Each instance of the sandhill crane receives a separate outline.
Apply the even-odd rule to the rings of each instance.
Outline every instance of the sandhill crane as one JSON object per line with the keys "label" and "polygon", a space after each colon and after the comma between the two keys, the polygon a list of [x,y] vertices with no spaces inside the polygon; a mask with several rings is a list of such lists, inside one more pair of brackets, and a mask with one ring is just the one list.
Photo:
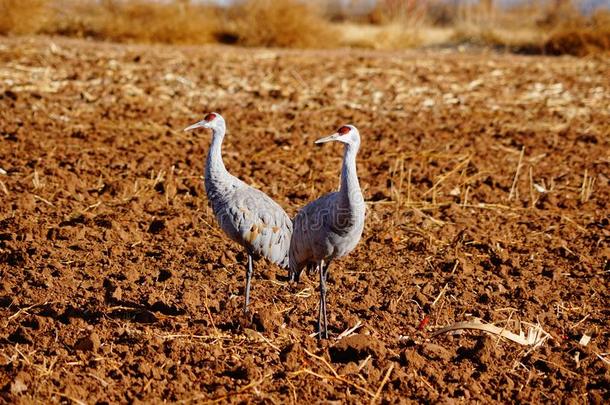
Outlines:
{"label": "sandhill crane", "polygon": [[336,133],[316,141],[317,144],[333,141],[345,143],[342,171],[339,191],[327,194],[308,204],[300,210],[294,220],[294,228],[290,246],[290,280],[298,282],[301,271],[306,267],[310,270],[318,268],[320,284],[320,293],[318,327],[318,338],[328,338],[328,332],[326,304],[326,280],[330,264],[333,259],[341,257],[352,251],[360,240],[364,225],[365,211],[365,206],[356,171],[356,157],[360,143],[360,136],[358,131],[353,125],[347,125],[339,128]]}
{"label": "sandhill crane", "polygon": [[198,128],[208,128],[212,130],[212,140],[206,161],[205,176],[205,189],[214,213],[221,228],[231,239],[244,247],[249,255],[246,270],[245,301],[244,312],[247,312],[250,298],[250,287],[253,270],[253,258],[264,257],[284,268],[288,267],[289,263],[288,254],[292,230],[292,221],[281,207],[264,193],[248,185],[232,175],[226,170],[222,158],[221,148],[226,130],[225,120],[219,113],[209,113],[203,120],[185,128],[185,132]]}

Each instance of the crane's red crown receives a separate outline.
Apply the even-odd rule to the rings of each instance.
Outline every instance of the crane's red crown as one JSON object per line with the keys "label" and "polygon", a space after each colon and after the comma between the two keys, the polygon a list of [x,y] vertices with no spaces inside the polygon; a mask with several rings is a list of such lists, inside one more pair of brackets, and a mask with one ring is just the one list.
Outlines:
{"label": "crane's red crown", "polygon": [[216,118],[216,114],[212,113],[210,113],[205,116],[204,121],[209,122],[215,119]]}
{"label": "crane's red crown", "polygon": [[346,126],[343,126],[337,131],[340,135],[344,135],[350,132],[351,128],[350,128]]}

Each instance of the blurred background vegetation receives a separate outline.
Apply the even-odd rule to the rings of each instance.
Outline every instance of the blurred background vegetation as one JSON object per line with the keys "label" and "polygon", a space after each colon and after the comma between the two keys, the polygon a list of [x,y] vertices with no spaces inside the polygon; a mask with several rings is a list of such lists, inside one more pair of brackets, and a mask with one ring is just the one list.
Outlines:
{"label": "blurred background vegetation", "polygon": [[186,44],[220,43],[247,46],[309,48],[353,47],[377,49],[400,49],[418,47],[486,46],[518,53],[569,54],[580,56],[610,51],[610,7],[606,1],[551,0],[529,1],[507,0],[282,0],[74,0],[0,0],[0,35],[56,35],[122,42]]}

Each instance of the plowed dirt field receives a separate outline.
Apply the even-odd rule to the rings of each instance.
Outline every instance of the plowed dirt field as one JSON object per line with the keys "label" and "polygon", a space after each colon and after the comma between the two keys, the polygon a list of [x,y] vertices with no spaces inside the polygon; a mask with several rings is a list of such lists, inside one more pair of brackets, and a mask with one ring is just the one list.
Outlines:
{"label": "plowed dirt field", "polygon": [[[495,401],[606,403],[610,401],[609,183],[610,169],[610,59],[604,56],[584,59],[503,55],[480,51],[418,51],[404,52],[255,50],[215,46],[197,47],[118,45],[50,38],[0,39],[0,402],[41,403],[193,402],[320,403]],[[317,277],[303,277],[297,287],[288,286],[286,272],[262,260],[256,263],[250,316],[242,315],[245,252],[222,234],[207,203],[202,178],[210,133],[185,133],[181,130],[211,111],[221,112],[229,124],[223,154],[229,171],[273,197],[292,215],[305,203],[337,188],[342,156],[340,145],[315,146],[312,141],[349,122],[359,127],[363,139],[357,166],[368,210],[364,236],[354,252],[331,266],[329,284],[330,340],[319,342],[314,336],[317,318]],[[431,335],[441,327],[475,319],[517,333],[539,324],[540,345],[531,348],[475,329]]]}

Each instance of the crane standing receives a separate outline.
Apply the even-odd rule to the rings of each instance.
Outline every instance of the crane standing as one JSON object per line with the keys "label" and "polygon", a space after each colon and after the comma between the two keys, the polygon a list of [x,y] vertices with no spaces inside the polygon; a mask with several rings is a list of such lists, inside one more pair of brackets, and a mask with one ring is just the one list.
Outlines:
{"label": "crane standing", "polygon": [[328,338],[328,328],[326,304],[326,280],[328,273],[328,269],[332,260],[346,255],[353,250],[359,241],[364,227],[365,206],[356,171],[356,157],[360,143],[360,136],[358,130],[352,125],[341,126],[335,134],[315,141],[316,144],[334,141],[345,143],[340,186],[339,191],[327,194],[308,204],[300,210],[294,220],[294,228],[290,245],[290,280],[298,282],[301,271],[306,267],[310,270],[318,268],[320,283],[320,294],[318,324],[318,338]]}
{"label": "crane standing", "polygon": [[288,268],[289,262],[288,255],[293,224],[291,220],[282,208],[274,201],[264,193],[248,185],[228,172],[223,164],[221,149],[226,130],[225,121],[221,115],[216,113],[209,113],[203,120],[188,127],[184,131],[188,131],[198,128],[208,128],[212,130],[212,140],[206,161],[205,176],[205,189],[214,213],[221,228],[231,239],[244,247],[248,255],[248,262],[246,270],[245,300],[244,311],[247,312],[250,298],[250,287],[253,270],[253,258],[264,257],[284,268]]}

